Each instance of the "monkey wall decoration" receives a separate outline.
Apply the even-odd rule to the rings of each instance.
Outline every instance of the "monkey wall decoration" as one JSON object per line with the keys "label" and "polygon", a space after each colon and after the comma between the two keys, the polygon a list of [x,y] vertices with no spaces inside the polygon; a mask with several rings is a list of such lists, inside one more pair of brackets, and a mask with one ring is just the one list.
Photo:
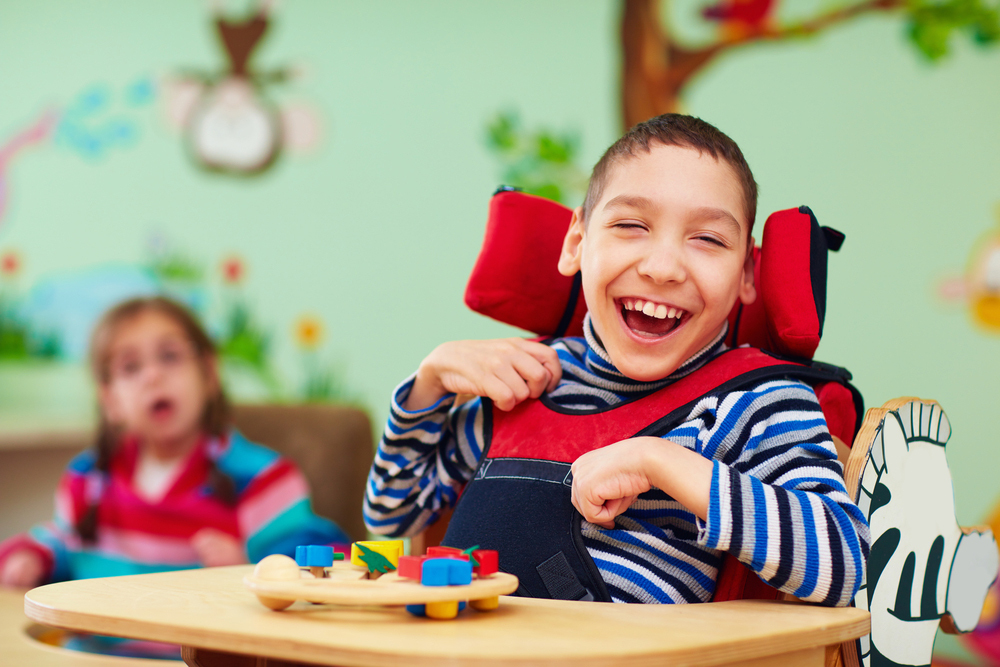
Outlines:
{"label": "monkey wall decoration", "polygon": [[215,7],[214,25],[228,62],[224,71],[207,74],[194,72],[184,73],[166,83],[167,116],[170,121],[182,130],[188,151],[197,164],[209,170],[238,175],[252,175],[262,173],[275,163],[284,149],[304,150],[316,145],[319,137],[319,122],[316,114],[303,106],[287,105],[280,109],[267,95],[268,88],[293,78],[288,67],[266,71],[253,68],[252,56],[267,33],[270,22],[270,2],[263,0],[247,18],[235,19],[224,16],[219,7]]}

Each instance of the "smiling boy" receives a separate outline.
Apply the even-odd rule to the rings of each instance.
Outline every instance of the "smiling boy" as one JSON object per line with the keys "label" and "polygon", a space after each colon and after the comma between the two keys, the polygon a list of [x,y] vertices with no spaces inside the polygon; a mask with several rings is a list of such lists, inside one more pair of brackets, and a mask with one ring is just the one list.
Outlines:
{"label": "smiling boy", "polygon": [[[579,272],[588,309],[584,338],[560,338],[545,344],[518,339],[450,342],[436,348],[394,393],[390,418],[372,468],[364,515],[372,532],[411,536],[431,523],[465,491],[445,540],[501,546],[501,567],[520,576],[524,594],[633,602],[694,602],[711,600],[722,552],[730,552],[778,589],[827,605],[848,603],[858,587],[868,553],[868,526],[846,494],[833,444],[814,393],[807,385],[792,379],[765,380],[740,390],[706,395],[667,433],[608,439],[617,422],[656,403],[660,391],[701,368],[726,350],[727,317],[737,300],[750,304],[755,298],[751,235],[756,206],[756,184],[737,145],[715,128],[693,117],[667,114],[638,125],[612,146],[596,165],[584,206],[575,211],[559,258],[559,271],[568,277]],[[521,455],[494,467],[484,450],[510,446]],[[578,514],[566,514],[556,488],[563,486]],[[570,476],[550,462],[573,461]],[[456,406],[455,394],[472,394],[478,398]]]}

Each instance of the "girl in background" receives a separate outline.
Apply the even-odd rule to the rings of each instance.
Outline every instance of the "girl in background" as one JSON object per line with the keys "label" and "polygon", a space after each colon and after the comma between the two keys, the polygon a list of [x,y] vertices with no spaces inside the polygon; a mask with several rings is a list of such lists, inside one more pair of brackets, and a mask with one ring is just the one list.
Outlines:
{"label": "girl in background", "polygon": [[97,325],[91,343],[91,364],[98,390],[101,420],[95,445],[72,460],[57,489],[55,519],[0,544],[0,585],[26,587],[54,581],[255,562],[272,553],[294,554],[295,545],[345,543],[350,540],[335,524],[312,513],[306,481],[293,464],[267,448],[250,442],[232,428],[229,404],[221,388],[214,345],[191,314],[173,301],[159,297],[129,300],[108,312]]}

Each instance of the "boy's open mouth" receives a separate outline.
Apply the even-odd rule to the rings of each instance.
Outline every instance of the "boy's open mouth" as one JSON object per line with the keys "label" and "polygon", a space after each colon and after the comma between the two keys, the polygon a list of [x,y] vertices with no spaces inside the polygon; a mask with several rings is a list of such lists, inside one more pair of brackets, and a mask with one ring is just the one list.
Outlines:
{"label": "boy's open mouth", "polygon": [[675,307],[635,298],[623,298],[618,301],[622,318],[626,326],[636,335],[645,338],[658,338],[666,336],[681,326],[688,313]]}

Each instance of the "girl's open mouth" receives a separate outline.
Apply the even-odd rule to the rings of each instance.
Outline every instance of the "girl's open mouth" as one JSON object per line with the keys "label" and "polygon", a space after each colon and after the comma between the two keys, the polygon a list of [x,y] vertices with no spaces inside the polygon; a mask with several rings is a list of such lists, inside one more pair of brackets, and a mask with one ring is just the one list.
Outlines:
{"label": "girl's open mouth", "polygon": [[154,419],[159,420],[168,419],[173,414],[175,407],[174,403],[172,400],[165,398],[155,400],[149,409]]}
{"label": "girl's open mouth", "polygon": [[647,339],[656,339],[665,337],[681,326],[686,320],[688,313],[675,307],[660,303],[634,298],[624,298],[618,300],[622,319],[628,329],[636,336]]}

